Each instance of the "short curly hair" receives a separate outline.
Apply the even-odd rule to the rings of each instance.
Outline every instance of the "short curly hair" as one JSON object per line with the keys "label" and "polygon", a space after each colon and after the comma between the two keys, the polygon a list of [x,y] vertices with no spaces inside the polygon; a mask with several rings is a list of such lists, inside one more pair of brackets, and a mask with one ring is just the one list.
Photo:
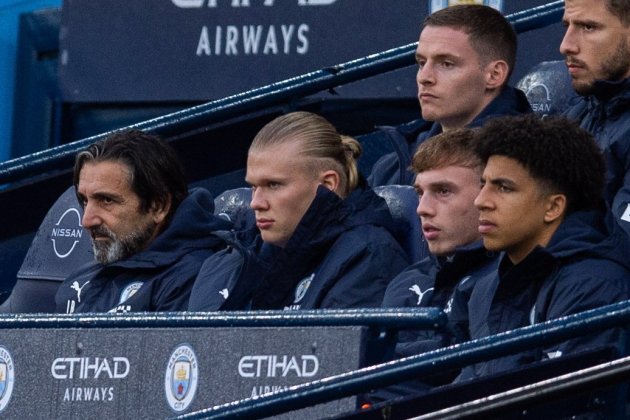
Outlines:
{"label": "short curly hair", "polygon": [[531,176],[541,182],[543,187],[554,193],[561,193],[567,197],[567,214],[580,210],[602,209],[606,167],[603,154],[590,133],[580,127],[574,122],[559,116],[550,116],[543,119],[534,114],[493,118],[475,133],[480,137],[476,152],[485,164],[492,155],[504,156],[516,160],[527,169]]}

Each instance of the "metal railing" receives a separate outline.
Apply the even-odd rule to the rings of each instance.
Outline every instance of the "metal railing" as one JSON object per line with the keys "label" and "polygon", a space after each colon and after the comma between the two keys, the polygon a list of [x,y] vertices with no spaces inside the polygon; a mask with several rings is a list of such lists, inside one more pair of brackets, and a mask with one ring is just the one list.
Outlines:
{"label": "metal railing", "polygon": [[383,329],[417,328],[438,329],[446,325],[446,316],[439,308],[395,308],[389,309],[365,308],[363,309],[282,311],[284,310],[217,312],[178,312],[119,314],[85,314],[63,315],[35,314],[0,314],[0,330],[32,328],[164,328],[211,327],[302,327],[325,326],[362,326]]}
{"label": "metal railing", "polygon": [[520,408],[525,409],[540,401],[547,401],[562,397],[570,393],[577,393],[628,381],[630,377],[630,356],[607,362],[527,385],[491,395],[468,402],[439,410],[419,416],[416,420],[453,420],[473,417],[477,418],[487,416],[491,418],[506,410]]}
{"label": "metal railing", "polygon": [[426,353],[390,362],[291,387],[287,390],[256,398],[249,398],[176,417],[180,419],[203,419],[236,418],[240,417],[255,418],[270,416],[366,392],[372,389],[380,388],[439,371],[447,371],[544,345],[561,342],[568,339],[611,328],[627,326],[630,321],[630,301],[625,301],[596,309],[495,335]]}

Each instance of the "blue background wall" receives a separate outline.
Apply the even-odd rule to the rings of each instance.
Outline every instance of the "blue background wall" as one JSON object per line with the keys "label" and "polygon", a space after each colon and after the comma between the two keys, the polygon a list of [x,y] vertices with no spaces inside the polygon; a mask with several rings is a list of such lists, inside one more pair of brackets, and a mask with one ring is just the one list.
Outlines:
{"label": "blue background wall", "polygon": [[0,0],[0,162],[9,158],[10,151],[13,109],[13,96],[15,80],[15,68],[19,18],[19,14],[34,10],[52,7],[60,7],[62,0]]}
{"label": "blue background wall", "polygon": [[[146,102],[126,105],[122,103],[99,105],[70,103],[49,92],[57,89],[56,50],[42,50],[41,40],[49,40],[50,33],[58,30],[61,0],[0,0],[0,162],[9,159],[38,151],[189,107],[198,103],[190,100],[174,102]],[[535,63],[561,59],[558,49],[563,31],[562,24],[556,24],[520,35],[517,65],[511,81],[514,85]],[[552,0],[505,0],[503,4],[503,14],[509,14],[546,3]],[[406,74],[399,86],[406,86],[411,93],[415,88],[414,79],[415,70],[411,67],[376,77],[368,82],[371,86],[379,78],[390,80],[396,75]],[[20,31],[20,14],[48,9],[50,10],[37,16],[55,15],[55,19],[40,19],[30,14],[23,21],[22,42],[18,39]],[[336,91],[343,96],[357,83],[339,87]],[[417,40],[417,29],[412,25],[409,43]],[[16,86],[16,58],[20,63],[21,69]],[[429,13],[428,0],[417,0]],[[14,110],[17,96],[19,111]],[[163,0],[164,5],[170,0]]]}

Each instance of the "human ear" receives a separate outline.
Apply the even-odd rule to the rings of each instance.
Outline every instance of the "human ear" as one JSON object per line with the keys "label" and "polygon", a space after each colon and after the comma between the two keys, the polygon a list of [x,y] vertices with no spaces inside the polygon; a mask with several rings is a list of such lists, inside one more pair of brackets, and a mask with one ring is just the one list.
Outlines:
{"label": "human ear", "polygon": [[169,212],[171,207],[172,200],[170,193],[165,200],[161,202],[154,201],[151,207],[150,212],[152,216],[154,222],[158,225],[164,223]]}
{"label": "human ear", "polygon": [[320,184],[332,191],[338,193],[338,191],[340,180],[340,176],[336,171],[332,170],[321,172],[320,177]]}
{"label": "human ear", "polygon": [[567,202],[565,194],[554,194],[547,197],[546,210],[544,214],[544,221],[547,223],[552,223],[560,219],[564,216],[566,209]]}
{"label": "human ear", "polygon": [[509,66],[505,61],[501,60],[497,60],[495,61],[491,61],[486,67],[486,87],[488,90],[492,90],[501,88],[507,81],[509,70]]}

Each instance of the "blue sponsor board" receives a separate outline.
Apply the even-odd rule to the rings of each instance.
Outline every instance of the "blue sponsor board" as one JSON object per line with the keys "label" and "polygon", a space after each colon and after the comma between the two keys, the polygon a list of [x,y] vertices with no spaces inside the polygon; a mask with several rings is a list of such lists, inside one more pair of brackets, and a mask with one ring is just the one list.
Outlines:
{"label": "blue sponsor board", "polygon": [[[64,102],[118,102],[203,101],[217,99],[417,41],[423,20],[430,13],[455,4],[483,4],[497,9],[507,15],[547,3],[547,0],[395,0],[190,0],[130,0],[123,2],[111,0],[65,0],[62,9],[62,28],[60,34],[59,82]],[[416,97],[415,68],[412,66],[340,87],[337,91],[342,97],[359,98],[390,97]],[[558,49],[563,31],[559,23],[542,29],[529,32],[519,37],[519,54],[512,82],[516,82],[533,65],[543,61],[561,59]]]}
{"label": "blue sponsor board", "polygon": [[464,4],[475,4],[488,6],[496,9],[503,12],[503,0],[429,0],[429,13],[433,13],[444,8],[455,5]]}
{"label": "blue sponsor board", "polygon": [[[80,0],[66,0],[63,5],[60,38],[59,78],[64,100],[71,102],[99,102],[181,100],[207,100],[219,98],[416,41],[422,20],[427,13],[426,3],[416,0],[228,0],[128,0],[124,2],[109,0],[90,1]],[[404,76],[404,89],[400,89],[402,76],[388,77],[380,83],[367,83],[354,91],[353,96],[416,95],[412,71]]]}
{"label": "blue sponsor board", "polygon": [[[361,368],[365,339],[365,327],[294,327],[261,328],[244,327],[240,328],[188,328],[70,329],[3,329],[0,341],[0,417],[5,419],[44,418],[82,418],[101,419],[124,418],[165,418],[237,400],[268,394],[298,384]],[[356,405],[356,398],[346,398],[288,414],[288,418],[318,418],[353,410]]]}

